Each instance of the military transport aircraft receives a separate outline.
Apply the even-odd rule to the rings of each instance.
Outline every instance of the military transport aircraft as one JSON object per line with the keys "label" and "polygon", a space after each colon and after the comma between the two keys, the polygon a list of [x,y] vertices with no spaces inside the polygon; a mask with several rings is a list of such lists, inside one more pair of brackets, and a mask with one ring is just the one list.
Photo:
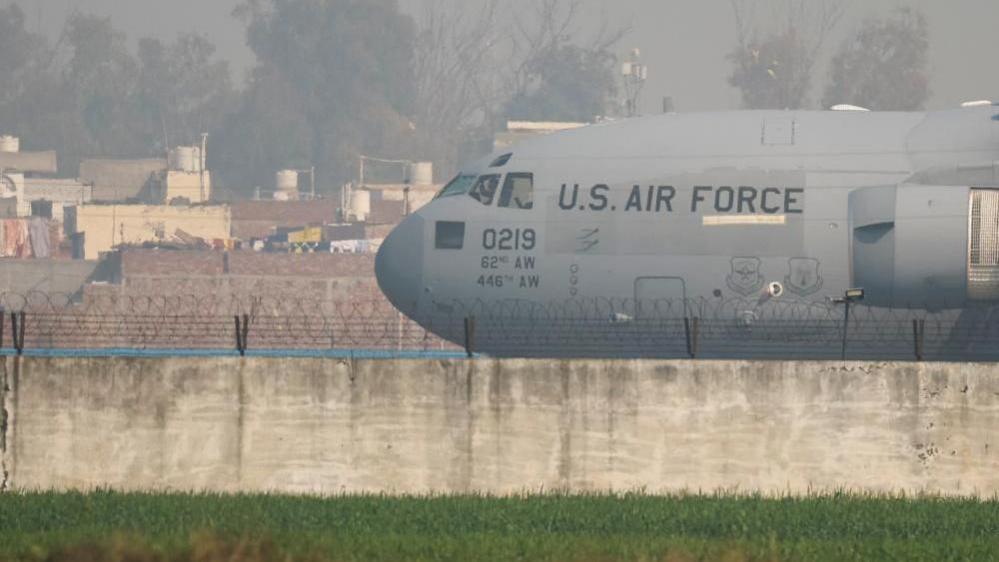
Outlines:
{"label": "military transport aircraft", "polygon": [[[610,326],[642,325],[642,333],[655,330],[655,321],[685,319],[689,351],[689,318],[721,319],[746,328],[747,334],[714,334],[721,339],[760,337],[760,323],[782,320],[795,329],[777,338],[793,353],[793,335],[828,328],[834,341],[843,323],[834,306],[863,296],[863,308],[914,318],[949,311],[981,310],[999,298],[999,104],[979,102],[960,109],[928,113],[870,112],[851,107],[838,111],[754,111],[664,115],[613,121],[533,139],[467,166],[429,204],[397,226],[380,249],[375,266],[380,288],[398,309],[429,330],[458,343],[466,336],[455,317],[498,316],[511,331],[534,330],[532,338],[584,324],[590,328],[566,332],[552,344],[586,350],[594,321]],[[486,353],[517,354],[514,337],[492,338],[480,328],[477,347]]]}

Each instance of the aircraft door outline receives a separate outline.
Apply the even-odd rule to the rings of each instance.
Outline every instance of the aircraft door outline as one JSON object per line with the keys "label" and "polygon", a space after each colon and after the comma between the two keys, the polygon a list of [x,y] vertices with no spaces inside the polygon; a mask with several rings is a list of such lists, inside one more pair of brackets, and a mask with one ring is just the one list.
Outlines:
{"label": "aircraft door outline", "polygon": [[666,318],[675,319],[689,317],[686,284],[685,279],[681,277],[665,276],[646,276],[636,278],[634,284],[635,308],[635,316],[640,319]]}

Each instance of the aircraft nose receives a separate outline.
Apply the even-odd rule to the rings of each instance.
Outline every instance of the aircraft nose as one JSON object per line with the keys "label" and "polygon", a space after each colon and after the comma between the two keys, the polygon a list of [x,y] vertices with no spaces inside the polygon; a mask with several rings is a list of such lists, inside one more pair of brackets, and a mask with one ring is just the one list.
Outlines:
{"label": "aircraft nose", "polygon": [[411,215],[392,231],[383,243],[376,256],[375,271],[378,284],[383,293],[396,308],[411,318],[415,315],[423,283],[423,241],[424,219],[416,215]]}

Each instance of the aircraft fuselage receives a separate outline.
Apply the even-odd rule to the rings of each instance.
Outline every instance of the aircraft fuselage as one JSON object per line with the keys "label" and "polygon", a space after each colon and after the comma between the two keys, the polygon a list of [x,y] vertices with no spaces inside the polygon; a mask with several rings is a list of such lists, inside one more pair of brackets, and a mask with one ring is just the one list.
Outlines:
{"label": "aircraft fuselage", "polygon": [[825,303],[853,287],[864,287],[868,304],[892,308],[957,309],[999,299],[999,262],[989,254],[999,229],[999,177],[999,106],[934,113],[744,112],[658,116],[597,125],[532,140],[471,165],[437,199],[406,220],[387,240],[378,257],[378,278],[385,293],[400,310],[427,327],[440,315],[453,314],[456,303],[559,303],[563,308],[596,300],[626,303],[627,316],[689,316],[692,308],[731,308],[735,314],[762,314],[767,307],[797,303]]}

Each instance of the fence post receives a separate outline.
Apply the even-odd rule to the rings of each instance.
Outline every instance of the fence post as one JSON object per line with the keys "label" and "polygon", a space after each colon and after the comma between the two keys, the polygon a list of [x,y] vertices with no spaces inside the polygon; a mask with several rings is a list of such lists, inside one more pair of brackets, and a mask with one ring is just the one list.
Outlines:
{"label": "fence post", "polygon": [[248,338],[250,322],[250,318],[249,314],[243,314],[242,339],[242,355],[245,356],[245,354],[248,349]]}
{"label": "fence post", "polygon": [[684,321],[687,350],[688,354],[692,359],[696,359],[699,351],[699,317],[690,318],[685,316]]}
{"label": "fence post", "polygon": [[924,360],[925,330],[925,320],[913,320],[914,349],[917,362],[921,362]]}
{"label": "fence post", "polygon": [[236,348],[240,355],[241,356],[245,356],[245,349],[242,337],[243,332],[241,324],[241,319],[238,314],[234,316],[235,328]]}
{"label": "fence post", "polygon": [[845,314],[842,335],[841,358],[842,361],[846,361],[847,353],[848,330],[850,315],[850,307],[851,301],[847,298],[844,302],[844,306]]}
{"label": "fence post", "polygon": [[5,324],[4,322],[5,310],[0,306],[0,349],[3,349],[4,329]]}
{"label": "fence post", "polygon": [[23,355],[25,335],[26,313],[22,311],[19,313],[12,312],[11,315],[12,333],[12,337],[15,351],[18,356]]}
{"label": "fence post", "polygon": [[18,355],[23,354],[25,347],[25,333],[26,329],[27,317],[26,312],[21,311],[20,316],[19,336]]}
{"label": "fence post", "polygon": [[467,357],[472,359],[474,356],[475,340],[475,317],[466,317],[464,320],[464,345]]}

